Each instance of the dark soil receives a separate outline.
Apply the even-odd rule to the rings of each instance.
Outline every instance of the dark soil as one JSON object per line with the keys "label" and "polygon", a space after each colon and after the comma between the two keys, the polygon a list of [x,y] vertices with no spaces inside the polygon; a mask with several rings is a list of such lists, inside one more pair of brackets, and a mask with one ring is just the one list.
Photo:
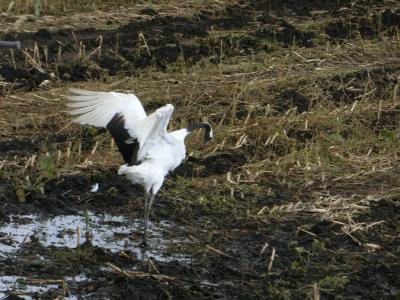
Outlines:
{"label": "dark soil", "polygon": [[[271,211],[275,206],[307,201],[313,191],[285,184],[272,177],[259,183],[257,192],[244,188],[231,191],[235,204],[230,205],[217,186],[205,196],[214,199],[207,204],[182,200],[179,196],[182,188],[188,199],[199,199],[198,189],[177,186],[176,180],[212,179],[249,163],[245,147],[227,152],[218,152],[205,158],[190,157],[170,176],[157,199],[152,217],[156,225],[165,220],[181,226],[182,230],[171,230],[164,239],[184,238],[187,242],[169,245],[168,251],[190,255],[190,261],[143,259],[128,249],[122,254],[86,242],[78,247],[69,248],[45,247],[32,236],[15,255],[0,255],[0,275],[47,279],[59,279],[84,273],[90,279],[69,283],[67,294],[78,295],[84,299],[302,299],[313,298],[313,284],[318,283],[322,299],[396,299],[400,298],[399,225],[400,208],[397,199],[380,199],[353,222],[386,221],[376,225],[375,230],[357,231],[352,234],[362,245],[344,233],[342,224],[328,221],[319,215],[305,212],[287,215],[278,213],[267,219],[258,218],[253,208],[262,206]],[[38,89],[43,80],[64,81],[107,80],[108,75],[135,74],[148,67],[164,70],[183,59],[186,64],[195,64],[205,59],[218,64],[221,58],[275,51],[294,46],[314,48],[322,31],[332,41],[339,43],[354,38],[372,38],[384,33],[393,36],[400,23],[400,10],[383,8],[382,1],[328,1],[317,0],[253,1],[223,7],[219,11],[201,10],[193,16],[175,16],[160,14],[154,9],[142,9],[141,14],[147,16],[115,29],[82,28],[53,31],[42,29],[36,32],[0,32],[0,40],[20,40],[32,58],[36,42],[39,50],[36,63],[29,62],[23,50],[14,50],[15,67],[9,49],[0,49],[0,82],[6,82],[3,93],[15,90],[28,91]],[[32,187],[22,202],[17,195],[18,186],[17,175],[0,169],[0,226],[9,224],[11,215],[40,215],[45,218],[78,214],[87,209],[92,212],[126,216],[141,219],[143,214],[143,190],[116,174],[117,168],[105,170],[95,166],[67,175],[52,174],[44,183],[44,193]],[[354,103],[365,91],[366,82],[378,100],[398,85],[399,67],[391,66],[332,76],[319,83],[332,103]],[[69,142],[69,136],[55,133],[49,137],[0,138],[0,161],[29,156],[41,151],[46,145]],[[298,115],[310,110],[311,100],[297,89],[289,88],[276,92],[274,113],[282,114],[296,106]],[[385,131],[398,129],[400,116],[398,111],[382,112],[379,117],[371,116],[368,125],[385,138]],[[174,279],[129,277],[106,268],[108,262],[125,270],[166,275]],[[305,144],[320,133],[314,128],[302,130],[287,128],[287,136]],[[329,19],[324,29],[304,31],[296,26],[296,20],[322,22]],[[90,151],[99,133],[81,131],[82,151]],[[33,299],[53,299],[63,294],[59,286],[33,295]],[[375,243],[382,247],[374,250],[363,247],[364,243]],[[90,193],[90,185],[99,182],[99,193]],[[22,299],[10,289],[8,299]],[[0,245],[9,243],[0,232]],[[32,170],[31,179],[38,178],[38,173]],[[373,17],[364,17],[369,8]],[[218,206],[220,198],[228,203]],[[131,239],[141,239],[137,232]],[[224,32],[217,36],[212,31]],[[320,18],[315,12],[322,10]],[[275,256],[271,264],[272,252]]]}
{"label": "dark soil", "polygon": [[[70,291],[86,294],[92,299],[110,296],[114,298],[135,298],[157,299],[167,297],[193,299],[214,299],[275,298],[287,288],[294,288],[300,283],[304,285],[319,281],[328,288],[323,295],[329,300],[339,293],[351,298],[364,299],[373,299],[396,296],[399,292],[398,281],[399,260],[389,253],[397,253],[400,244],[397,240],[379,241],[386,251],[366,253],[353,240],[342,235],[341,226],[321,220],[309,214],[300,214],[295,218],[271,219],[268,224],[255,220],[250,223],[220,211],[209,210],[197,205],[193,205],[191,219],[201,221],[204,215],[214,223],[206,227],[208,232],[213,233],[210,238],[179,212],[167,198],[159,198],[154,212],[155,218],[166,218],[190,226],[196,241],[191,251],[193,263],[189,265],[178,261],[167,263],[154,261],[156,267],[164,275],[173,276],[175,280],[165,282],[154,279],[130,279],[99,269],[106,262],[129,269],[133,267],[146,273],[149,265],[133,256],[128,259],[100,248],[84,244],[77,254],[77,249],[46,248],[34,241],[23,248],[23,258],[38,254],[46,258],[46,262],[38,264],[35,260],[22,266],[11,259],[2,262],[2,275],[17,274],[29,277],[50,278],[75,275],[83,272],[95,280],[91,282],[83,282],[70,286]],[[135,214],[141,211],[141,191],[132,188],[128,181],[121,179],[111,184],[115,170],[91,177],[75,176],[56,179],[46,185],[46,197],[34,195],[28,199],[26,204],[18,206],[16,197],[2,192],[3,213],[2,218],[5,223],[8,214],[17,212],[21,214],[39,212],[51,215],[74,214],[84,206],[91,210],[123,213],[127,204],[121,197],[133,197]],[[399,224],[400,207],[390,200],[375,204],[368,213],[360,216],[360,220],[393,220],[393,224]],[[259,200],[271,205],[288,201],[290,196],[280,186],[268,184],[265,188],[273,188],[278,198]],[[99,181],[104,191],[93,199],[87,187],[94,181]],[[367,232],[355,236],[362,241],[373,241],[381,238]],[[271,273],[267,269],[272,248],[276,249],[277,253]],[[390,222],[380,225],[380,233],[397,231]],[[53,290],[41,296],[48,300],[58,294],[60,290]],[[208,250],[207,246],[211,246],[224,252],[229,258]],[[304,291],[298,295],[290,295],[294,299],[303,299],[308,292]],[[260,250],[266,241],[270,245],[261,256]],[[117,189],[118,194],[106,192],[111,185]],[[9,191],[9,184],[3,182],[0,187]],[[276,291],[270,286],[279,286],[282,291]],[[73,256],[66,265],[65,260],[68,255]],[[300,226],[315,235],[299,230]],[[67,190],[72,192],[60,197]],[[166,188],[167,195],[170,184]]]}
{"label": "dark soil", "polygon": [[328,79],[329,80],[321,85],[326,85],[327,91],[333,102],[340,103],[352,103],[361,97],[366,92],[366,88],[373,91],[373,96],[377,99],[387,97],[390,90],[392,88],[398,83],[398,79],[397,75],[400,69],[400,66],[391,66],[389,67],[383,66],[364,70],[363,71],[353,72],[344,75],[336,75]]}
{"label": "dark soil", "polygon": [[308,99],[303,95],[297,91],[295,90],[285,90],[275,97],[276,107],[277,105],[276,110],[282,113],[287,111],[288,109],[292,108],[296,108],[299,113],[303,112],[308,111],[310,103],[309,99]]}
{"label": "dark soil", "polygon": [[[339,8],[350,4],[350,1],[338,1],[328,7],[320,1],[303,1],[305,5],[298,5],[296,1],[273,2],[253,1],[249,4],[228,6],[218,11],[202,10],[193,17],[181,16],[161,16],[150,11],[144,12],[152,17],[133,21],[116,29],[100,30],[92,28],[52,31],[41,29],[36,32],[14,32],[0,33],[0,40],[21,40],[24,49],[31,49],[27,52],[39,64],[32,64],[31,59],[26,60],[26,54],[21,51],[14,51],[15,67],[8,49],[4,50],[0,49],[0,77],[17,89],[35,89],[46,79],[74,81],[103,78],[105,74],[114,75],[122,72],[131,73],[149,66],[153,66],[162,69],[182,58],[189,64],[194,64],[203,58],[207,58],[218,64],[220,55],[227,57],[240,54],[245,55],[258,51],[270,52],[277,47],[288,47],[296,44],[305,47],[312,47],[316,45],[319,32],[312,30],[298,30],[295,22],[290,21],[292,13],[309,15],[312,10],[327,9],[333,13]],[[381,32],[389,30],[394,33],[399,23],[400,11],[387,9],[371,18],[367,19],[353,6],[349,13],[341,16],[340,21],[331,21],[325,28],[326,34],[333,39],[356,38],[358,32],[367,37],[377,36]],[[217,38],[213,36],[212,30],[226,30],[225,34]],[[38,49],[37,55],[33,50],[36,43]],[[239,35],[233,32],[238,30],[242,31]],[[364,6],[360,2],[356,8]],[[320,20],[325,23],[325,18]],[[221,54],[221,42],[223,51]]]}

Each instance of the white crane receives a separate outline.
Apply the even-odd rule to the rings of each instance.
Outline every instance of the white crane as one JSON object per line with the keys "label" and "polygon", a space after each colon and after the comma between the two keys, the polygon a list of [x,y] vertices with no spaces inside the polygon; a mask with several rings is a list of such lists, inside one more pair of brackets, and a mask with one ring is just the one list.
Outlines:
{"label": "white crane", "polygon": [[211,125],[207,123],[194,123],[185,128],[170,132],[166,130],[174,108],[170,103],[147,115],[139,99],[133,94],[128,94],[112,92],[96,92],[77,89],[69,89],[75,95],[67,97],[71,101],[68,105],[71,109],[68,113],[78,116],[72,121],[81,124],[86,124],[98,127],[104,127],[108,129],[113,137],[125,162],[118,170],[118,175],[124,175],[134,183],[142,185],[146,191],[144,210],[144,237],[143,244],[147,246],[147,231],[149,215],[156,195],[163,183],[165,176],[179,166],[186,155],[186,151],[184,141],[186,136],[194,130],[204,128],[205,132],[204,138],[206,142],[211,139],[213,134]]}

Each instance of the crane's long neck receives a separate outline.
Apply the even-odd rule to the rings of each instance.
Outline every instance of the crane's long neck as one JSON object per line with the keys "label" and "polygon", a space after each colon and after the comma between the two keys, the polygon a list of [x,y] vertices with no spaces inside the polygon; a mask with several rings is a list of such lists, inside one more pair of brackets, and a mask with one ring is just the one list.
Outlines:
{"label": "crane's long neck", "polygon": [[193,123],[189,125],[186,129],[189,135],[193,130],[200,129],[204,128],[205,130],[204,138],[205,142],[209,141],[212,138],[213,134],[212,128],[210,124],[208,123],[203,122],[199,123]]}

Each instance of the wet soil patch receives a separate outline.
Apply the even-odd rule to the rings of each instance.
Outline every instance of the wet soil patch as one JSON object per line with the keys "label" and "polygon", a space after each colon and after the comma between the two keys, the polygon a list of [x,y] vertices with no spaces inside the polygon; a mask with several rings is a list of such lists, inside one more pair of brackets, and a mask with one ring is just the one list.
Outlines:
{"label": "wet soil patch", "polygon": [[[62,80],[81,81],[93,78],[99,79],[105,74],[115,75],[120,72],[129,72],[146,67],[153,66],[164,69],[182,57],[187,64],[195,63],[204,58],[209,58],[216,63],[220,63],[220,55],[231,56],[247,54],[256,51],[273,51],[277,43],[285,47],[296,44],[301,46],[310,47],[314,46],[317,33],[312,30],[298,30],[295,25],[290,23],[287,18],[288,10],[294,9],[297,13],[318,8],[323,1],[304,1],[304,5],[299,5],[293,1],[275,2],[254,1],[248,4],[230,5],[215,11],[203,10],[194,16],[160,16],[149,11],[152,16],[133,21],[117,29],[101,30],[89,28],[70,30],[49,31],[43,28],[34,33],[12,32],[0,34],[3,40],[22,40],[23,49],[29,49],[29,58],[23,51],[14,51],[14,59],[8,50],[0,49],[0,57],[5,63],[0,64],[0,75],[3,80],[13,84],[14,88],[36,89],[44,80],[56,77]],[[349,37],[350,33],[357,31],[366,36],[376,36],[378,32],[398,27],[399,11],[387,9],[371,18],[366,19],[356,16],[353,21],[346,19],[339,22],[334,21],[328,24],[325,31],[332,39]],[[215,39],[212,28],[223,30],[241,29],[241,34],[227,33]],[[350,5],[348,1],[340,1],[335,4],[331,3],[329,9]],[[279,17],[274,14],[274,9],[287,14]]]}
{"label": "wet soil patch", "polygon": [[286,47],[296,45],[306,47],[312,47],[316,45],[314,40],[317,34],[313,31],[301,31],[296,28],[294,24],[289,23],[285,18],[280,17],[276,17],[275,15],[264,12],[256,17],[261,24],[257,29],[251,32],[252,36],[259,38],[264,38],[266,42],[272,43],[277,42]]}
{"label": "wet soil patch", "polygon": [[191,156],[173,171],[171,175],[172,177],[176,176],[187,177],[206,177],[219,174],[224,174],[237,168],[243,165],[247,162],[247,156],[241,151],[228,151],[226,152],[213,154],[208,156],[204,158],[199,158]]}
{"label": "wet soil patch", "polygon": [[[110,203],[117,208],[120,206],[125,206],[130,199],[140,199],[137,203],[138,207],[142,207],[143,190],[138,186],[133,186],[129,181],[122,177],[114,180],[117,173],[117,169],[111,169],[98,172],[56,177],[49,180],[44,177],[44,195],[41,191],[31,190],[27,190],[26,201],[20,207],[16,192],[15,185],[11,179],[2,181],[0,188],[3,192],[0,198],[6,204],[4,208],[6,212],[11,213],[17,211],[23,211],[36,213],[45,211],[48,215],[60,214],[72,214],[84,207],[91,209],[96,212],[105,211]],[[99,194],[94,194],[90,192],[92,184],[99,183]],[[38,174],[30,174],[33,181]]]}
{"label": "wet soil patch", "polygon": [[[26,278],[62,278],[68,282],[68,292],[72,295],[92,295],[93,299],[108,295],[123,297],[142,294],[155,299],[168,295],[193,299],[216,298],[244,298],[275,297],[279,290],[303,288],[293,299],[303,299],[313,290],[305,288],[316,282],[327,289],[320,292],[328,298],[341,293],[349,297],[366,296],[367,284],[375,284],[375,295],[400,295],[396,289],[398,263],[386,250],[394,254],[398,253],[397,241],[389,238],[383,245],[386,251],[368,252],[343,233],[342,225],[324,220],[313,214],[301,213],[271,217],[267,219],[249,218],[235,212],[204,205],[194,202],[184,210],[179,209],[182,203],[161,198],[157,199],[154,220],[158,220],[154,230],[160,230],[165,219],[170,227],[162,235],[167,241],[180,240],[165,248],[164,255],[173,259],[165,261],[148,252],[153,264],[163,275],[172,276],[173,280],[159,280],[155,278],[130,278],[114,272],[108,267],[107,262],[124,269],[145,272],[152,268],[145,257],[127,248],[124,255],[107,248],[96,244],[98,234],[112,235],[112,243],[128,238],[121,228],[130,229],[127,215],[128,199],[132,199],[131,208],[139,218],[138,228],[141,228],[142,202],[143,193],[121,177],[115,180],[115,170],[90,174],[66,176],[49,182],[46,186],[46,197],[30,199],[23,205],[17,206],[11,203],[17,202],[16,197],[1,198],[1,203],[7,203],[5,210],[8,215],[0,215],[0,225],[10,224],[10,216],[17,212],[13,222],[17,221],[20,234],[32,221],[32,215],[41,214],[47,221],[37,218],[36,233],[28,234],[29,243],[22,244],[16,258],[12,256],[7,259],[7,266],[3,269],[2,276],[22,276]],[[264,186],[265,191],[270,190],[267,196],[246,194],[238,207],[245,212],[254,197],[259,206],[272,207],[289,203],[294,197],[293,190],[272,181]],[[394,202],[380,202],[371,206],[371,212],[355,221],[360,222],[373,215],[375,220],[396,220],[397,208]],[[393,221],[370,229],[367,235],[355,233],[356,237],[365,242],[380,242],[379,237],[386,231],[390,237],[396,229]],[[89,226],[93,231],[93,243],[86,243],[85,213],[81,207],[89,208]],[[91,194],[88,190],[92,182],[100,182],[101,191],[97,194]],[[76,224],[80,224],[82,234],[80,247],[76,246]],[[57,295],[62,288],[51,286],[46,293],[41,291],[41,295]],[[173,179],[165,185],[167,195],[174,187]],[[276,254],[272,267],[267,270],[273,250]],[[51,225],[46,236],[42,235],[40,228]],[[84,273],[83,281],[67,279]],[[373,268],[366,267],[365,260],[375,263]],[[134,244],[140,240],[140,234],[130,242]],[[14,238],[9,240],[9,246],[16,245]],[[0,243],[6,248],[6,241],[1,237]],[[105,217],[105,212],[112,213],[114,217]],[[56,242],[53,246],[46,246],[51,240]],[[196,191],[187,190],[188,194],[195,195]],[[24,220],[23,213],[30,213]],[[174,253],[180,254],[174,260]],[[0,282],[8,278],[0,277]]]}
{"label": "wet soil patch", "polygon": [[13,88],[18,89],[24,89],[37,88],[45,80],[47,80],[51,77],[45,72],[36,68],[27,68],[15,67],[11,65],[7,64],[0,64],[0,80],[8,82],[12,84]]}
{"label": "wet soil patch", "polygon": [[288,109],[295,108],[296,108],[298,113],[300,113],[305,112],[309,110],[310,102],[310,100],[299,92],[295,90],[291,89],[290,90],[286,90],[282,91],[279,95],[275,96],[275,108],[278,112],[283,113],[285,113]]}
{"label": "wet soil patch", "polygon": [[212,174],[224,174],[228,172],[228,171],[232,171],[235,167],[241,166],[246,163],[247,159],[244,153],[240,151],[233,151],[229,152],[214,154],[209,156],[201,161],[201,164],[204,168],[202,172],[201,170],[199,176],[208,176]]}
{"label": "wet soil patch", "polygon": [[[391,252],[396,252],[400,245],[400,241],[396,238],[390,237],[390,233],[399,232],[399,229],[396,224],[399,224],[400,220],[400,204],[395,198],[394,200],[388,199],[383,199],[379,201],[371,203],[370,208],[366,213],[359,216],[354,220],[357,222],[381,222],[375,226],[380,230],[369,230],[356,236],[362,240],[366,242],[381,243],[380,245],[385,249]],[[382,234],[387,237],[382,239]]]}
{"label": "wet soil patch", "polygon": [[[18,203],[11,180],[2,180],[0,185],[2,209],[0,216],[0,265],[7,259],[6,265],[0,275],[0,295],[13,294],[11,286],[15,287],[17,291],[25,291],[30,295],[36,292],[42,297],[54,297],[62,293],[62,285],[52,284],[50,279],[67,281],[69,295],[89,295],[87,299],[96,299],[108,296],[125,297],[134,290],[141,295],[148,294],[150,298],[166,294],[191,295],[181,284],[175,286],[149,278],[128,279],[107,267],[106,262],[136,271],[148,272],[148,257],[167,275],[178,277],[192,272],[188,266],[189,256],[184,253],[173,258],[174,249],[179,243],[173,236],[175,225],[170,222],[161,221],[155,225],[150,224],[150,244],[153,244],[152,250],[141,252],[138,246],[142,229],[143,192],[139,187],[135,187],[122,177],[115,180],[116,170],[84,175],[71,175],[53,179],[45,184],[45,194],[33,193],[27,198],[25,203]],[[95,195],[88,190],[95,181],[100,184],[100,191]],[[135,210],[140,218],[134,222],[126,211]],[[80,247],[77,243],[78,226],[82,230]],[[31,279],[39,280],[38,289],[28,283]],[[156,232],[160,226],[165,226],[165,232],[160,235]],[[120,246],[125,252],[125,257],[118,254]],[[130,234],[137,226],[137,233],[131,239]],[[182,243],[186,243],[187,235],[178,234],[183,238]],[[160,255],[155,249],[164,244]],[[106,239],[113,244],[107,250]],[[22,285],[16,282],[25,280],[28,282]],[[160,242],[164,237],[167,243]],[[170,260],[173,267],[169,268]],[[187,262],[180,263],[181,259]]]}
{"label": "wet soil patch", "polygon": [[363,70],[345,74],[346,75],[336,75],[323,81],[319,81],[319,85],[325,90],[326,90],[331,99],[335,103],[352,103],[357,100],[361,100],[364,94],[368,94],[371,99],[371,93],[373,98],[382,99],[388,96],[393,92],[393,88],[398,84],[398,74],[400,67],[396,65],[392,66],[386,66],[370,68]]}
{"label": "wet soil patch", "polygon": [[269,1],[257,0],[252,0],[251,4],[254,8],[268,10],[278,14],[282,14],[290,12],[294,12],[298,15],[311,15],[311,11],[322,10],[327,10],[331,14],[335,13],[339,8],[347,6],[352,2],[349,0],[343,0],[330,2],[328,6],[326,1],[320,0],[298,0],[300,1],[292,0],[286,0],[282,1],[276,0]]}
{"label": "wet soil patch", "polygon": [[25,155],[29,153],[35,153],[39,150],[40,146],[40,141],[35,138],[36,139],[20,138],[16,138],[14,139],[4,139],[0,140],[0,157],[4,158],[5,155],[10,156],[21,154]]}
{"label": "wet soil patch", "polygon": [[[121,72],[131,73],[150,66],[163,69],[182,58],[186,64],[193,64],[205,57],[216,63],[220,63],[221,55],[225,57],[250,54],[255,51],[273,51],[278,44],[285,47],[296,44],[302,46],[311,47],[315,45],[314,41],[316,34],[312,31],[300,31],[284,18],[267,14],[262,10],[256,10],[252,5],[233,5],[222,8],[218,11],[203,10],[196,16],[164,16],[156,15],[133,21],[117,29],[101,30],[90,28],[71,30],[48,31],[44,28],[34,33],[24,32],[12,32],[0,34],[0,38],[6,40],[20,40],[26,52],[16,50],[12,56],[8,49],[0,48],[0,77],[18,89],[35,89],[45,80],[54,79],[72,81],[80,81],[104,78],[104,74],[115,75]],[[216,37],[213,30],[227,31]],[[233,34],[232,30],[241,32]]]}
{"label": "wet soil patch", "polygon": [[[12,138],[6,138],[0,139],[0,158],[11,158],[12,156],[25,157],[35,154],[40,153],[41,149],[47,148],[56,149],[59,147],[66,147],[70,141],[72,146],[77,147],[79,142],[82,151],[87,151],[92,149],[96,142],[96,136],[102,134],[104,130],[91,128],[91,129],[88,128],[76,133],[75,137],[70,137],[65,134],[48,134],[48,132],[44,132],[44,136],[40,137],[36,136],[31,138],[24,138],[20,137]],[[44,130],[53,129],[52,125],[44,124],[43,127]],[[27,124],[26,128],[32,128],[32,124]]]}
{"label": "wet soil patch", "polygon": [[[166,64],[175,62],[181,54],[194,62],[200,59],[203,50],[201,45],[192,45],[185,43],[184,39],[207,35],[208,26],[204,23],[198,23],[185,17],[155,17],[149,21],[133,22],[116,30],[104,31],[89,28],[75,31],[63,30],[52,32],[43,29],[35,33],[9,33],[2,38],[7,39],[20,39],[26,48],[33,49],[36,42],[40,53],[34,59],[43,65],[40,70],[45,69],[47,73],[38,72],[39,68],[35,65],[31,67],[25,65],[25,54],[17,50],[14,55],[16,66],[12,66],[12,58],[7,50],[0,53],[2,60],[8,62],[0,67],[0,76],[5,80],[15,84],[17,88],[26,87],[35,88],[53,72],[59,78],[65,80],[80,81],[92,78],[99,78],[103,72],[114,75],[118,72],[147,67],[153,65],[164,69]],[[93,51],[98,54],[89,55]]]}
{"label": "wet soil patch", "polygon": [[337,39],[349,39],[356,38],[359,34],[363,38],[371,38],[376,37],[383,33],[389,35],[395,35],[400,25],[400,10],[393,10],[387,9],[382,12],[374,14],[372,18],[370,16],[369,18],[357,16],[344,20],[336,20],[328,23],[325,28],[325,32],[330,38]]}
{"label": "wet soil patch", "polygon": [[[380,222],[375,228],[354,234],[361,242],[371,243],[375,243],[382,247],[383,250],[370,255],[370,261],[368,265],[357,267],[354,277],[354,282],[349,282],[345,291],[352,291],[357,295],[374,298],[383,296],[386,297],[395,297],[400,295],[400,291],[398,283],[398,273],[400,269],[400,264],[393,254],[398,252],[400,244],[399,239],[393,238],[392,234],[399,231],[395,224],[399,223],[399,219],[400,207],[398,201],[384,199],[371,204],[370,210],[366,213],[357,217],[355,222]],[[365,292],[372,287],[371,292],[367,293]],[[361,278],[366,278],[362,281],[357,281]]]}
{"label": "wet soil patch", "polygon": [[[155,65],[163,68],[168,63],[175,62],[181,53],[188,59],[198,60],[202,49],[199,45],[193,46],[185,42],[185,38],[206,37],[210,25],[204,22],[198,22],[186,17],[171,16],[156,17],[141,21],[134,21],[116,30],[97,30],[92,28],[80,29],[75,31],[69,30],[63,30],[52,32],[42,29],[35,33],[8,33],[1,37],[6,40],[21,40],[24,48],[34,49],[36,42],[39,51],[33,59],[50,73],[54,72],[60,79],[76,81],[85,80],[89,78],[98,78],[104,70],[112,75],[118,72]],[[39,69],[36,64],[28,70],[25,64],[26,54],[20,51],[14,53],[16,68],[12,65],[12,58],[8,51],[2,50],[1,55],[3,60],[9,62],[0,68],[0,74],[6,81],[13,82],[33,88],[38,86],[43,80],[48,79],[49,75],[41,77],[30,73]]]}

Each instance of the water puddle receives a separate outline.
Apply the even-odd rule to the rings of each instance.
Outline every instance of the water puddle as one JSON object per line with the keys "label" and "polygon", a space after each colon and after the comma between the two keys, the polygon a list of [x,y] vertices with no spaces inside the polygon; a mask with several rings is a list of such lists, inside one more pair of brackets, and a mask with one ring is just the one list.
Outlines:
{"label": "water puddle", "polygon": [[91,280],[83,273],[76,276],[72,276],[66,277],[62,280],[55,280],[33,279],[28,278],[20,276],[0,276],[0,299],[4,299],[11,294],[16,295],[20,298],[28,300],[33,299],[37,299],[39,295],[42,295],[53,290],[57,294],[68,294],[62,299],[69,300],[74,300],[79,298],[74,295],[67,292],[69,286],[81,282],[87,282]]}
{"label": "water puddle", "polygon": [[15,294],[24,299],[32,299],[31,294],[37,293],[42,294],[52,289],[58,289],[59,286],[55,284],[41,285],[31,285],[26,283],[25,278],[18,276],[0,276],[0,299],[4,298],[11,292]]}
{"label": "water puddle", "polygon": [[44,218],[38,215],[11,215],[9,223],[0,227],[0,257],[8,257],[22,249],[25,244],[29,243],[32,239],[36,239],[44,246],[63,247],[74,248],[84,243],[89,239],[92,245],[107,249],[113,252],[118,252],[122,250],[128,250],[135,254],[138,259],[146,260],[146,256],[151,257],[157,261],[169,262],[175,260],[186,261],[190,261],[190,257],[177,253],[168,253],[168,246],[184,242],[188,242],[183,238],[163,238],[168,233],[173,232],[182,231],[182,228],[168,222],[163,221],[157,224],[149,222],[148,238],[149,248],[145,253],[139,245],[142,239],[132,240],[129,235],[135,231],[141,234],[143,226],[142,220],[135,220],[132,222],[129,218],[122,216],[116,216],[105,214],[96,214],[88,212],[88,214],[74,215],[63,215],[50,218]]}
{"label": "water puddle", "polygon": [[[49,218],[41,215],[9,215],[9,222],[0,225],[0,260],[7,259],[22,261],[27,257],[32,258],[32,248],[27,247],[31,242],[39,243],[44,247],[69,248],[76,248],[87,242],[94,246],[108,250],[114,253],[118,253],[123,250],[128,251],[134,255],[140,260],[147,261],[149,257],[156,261],[166,262],[175,261],[190,263],[190,256],[184,254],[171,252],[171,246],[181,243],[187,243],[184,232],[184,228],[165,221],[158,223],[149,222],[148,239],[149,249],[145,251],[140,247],[143,223],[141,219],[132,221],[124,216],[116,216],[108,214],[96,214],[91,212],[83,213],[75,215],[61,215]],[[80,284],[85,284],[92,280],[82,273],[76,276],[65,276],[58,280],[50,280],[21,276],[17,273],[11,274],[4,274],[0,268],[0,300],[12,294],[24,299],[37,299],[47,295],[66,295],[63,299],[78,300],[77,293],[82,299],[79,289]],[[37,254],[36,259],[43,261],[50,259]],[[100,267],[103,271],[110,272],[109,268]],[[136,239],[131,238],[131,233],[135,233]]]}

